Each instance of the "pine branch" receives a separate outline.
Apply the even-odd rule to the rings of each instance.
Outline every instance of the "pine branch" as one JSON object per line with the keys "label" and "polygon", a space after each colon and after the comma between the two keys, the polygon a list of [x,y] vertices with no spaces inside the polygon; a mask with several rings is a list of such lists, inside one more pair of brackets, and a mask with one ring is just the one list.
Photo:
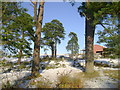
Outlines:
{"label": "pine branch", "polygon": [[104,24],[100,22],[99,24],[105,29],[108,29],[103,25]]}
{"label": "pine branch", "polygon": [[34,34],[28,31],[28,32],[32,37],[33,42],[35,39],[35,38]]}

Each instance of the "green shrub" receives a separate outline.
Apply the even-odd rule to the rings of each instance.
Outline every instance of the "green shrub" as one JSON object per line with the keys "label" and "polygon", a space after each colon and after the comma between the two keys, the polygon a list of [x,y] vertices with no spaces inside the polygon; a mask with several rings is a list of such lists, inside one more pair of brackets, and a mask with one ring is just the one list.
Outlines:
{"label": "green shrub", "polygon": [[57,68],[56,67],[52,65],[53,66],[49,66],[49,65],[45,67],[46,70],[51,69]]}
{"label": "green shrub", "polygon": [[24,69],[26,66],[23,64],[22,64],[17,68],[22,69]]}
{"label": "green shrub", "polygon": [[41,59],[42,62],[49,61],[49,59]]}
{"label": "green shrub", "polygon": [[7,61],[4,59],[5,60],[1,60],[0,63],[3,67],[5,65]]}
{"label": "green shrub", "polygon": [[12,67],[13,65],[13,63],[12,62],[2,61],[0,62],[1,66],[7,67],[5,66],[9,67]]}
{"label": "green shrub", "polygon": [[14,65],[18,65],[18,63],[14,63]]}
{"label": "green shrub", "polygon": [[23,62],[22,63],[22,64],[27,65],[31,64],[30,63],[30,62],[25,61]]}

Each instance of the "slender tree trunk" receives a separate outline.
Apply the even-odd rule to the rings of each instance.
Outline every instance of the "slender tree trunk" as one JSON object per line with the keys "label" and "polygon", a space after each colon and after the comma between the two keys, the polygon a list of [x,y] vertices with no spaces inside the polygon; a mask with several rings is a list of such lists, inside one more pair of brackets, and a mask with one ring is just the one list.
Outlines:
{"label": "slender tree trunk", "polygon": [[55,41],[55,59],[57,56],[57,43]]}
{"label": "slender tree trunk", "polygon": [[54,58],[54,44],[51,45],[51,46],[52,58]]}
{"label": "slender tree trunk", "polygon": [[42,23],[43,17],[44,5],[44,1],[41,1],[39,7],[38,12],[38,16],[37,13],[37,2],[35,3],[34,8],[34,19],[36,23],[35,26],[36,26],[36,30],[34,44],[34,50],[33,57],[32,70],[32,76],[37,76],[35,75],[39,73],[39,70],[40,66],[39,68],[40,56],[40,43],[41,33]]}
{"label": "slender tree trunk", "polygon": [[[21,64],[22,52],[23,48],[22,44],[21,47],[19,48],[21,48],[19,52],[18,62],[16,63]],[[21,43],[24,39],[24,31],[22,31],[22,38],[21,36],[22,40]]]}
{"label": "slender tree trunk", "polygon": [[22,48],[19,52],[18,62],[16,63],[21,64],[21,60],[22,54]]}
{"label": "slender tree trunk", "polygon": [[94,70],[94,55],[93,50],[94,38],[95,26],[91,25],[93,24],[93,20],[91,19],[86,19],[86,27],[85,31],[86,29],[85,34],[85,49],[86,53],[85,51],[86,66],[86,72],[89,73],[93,72]]}
{"label": "slender tree trunk", "polygon": [[74,58],[73,57],[74,53],[72,52],[74,52],[73,48],[73,44],[72,42],[72,47],[71,56],[73,60]]}

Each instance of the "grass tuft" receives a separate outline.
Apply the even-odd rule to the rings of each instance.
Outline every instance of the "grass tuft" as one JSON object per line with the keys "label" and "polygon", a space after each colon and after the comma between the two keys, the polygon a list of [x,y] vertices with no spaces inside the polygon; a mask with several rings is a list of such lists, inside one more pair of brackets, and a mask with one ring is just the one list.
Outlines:
{"label": "grass tuft", "polygon": [[36,81],[38,80],[32,80],[31,82],[30,80],[30,85],[34,85],[38,88],[52,88],[51,85],[52,83],[49,82],[49,80],[44,81],[46,80],[42,80]]}
{"label": "grass tuft", "polygon": [[37,81],[36,84],[37,88],[52,88],[51,85],[51,83],[46,81]]}
{"label": "grass tuft", "polygon": [[83,73],[84,75],[83,74],[84,78],[88,78],[86,79],[91,78],[95,78],[100,76],[98,71],[94,71],[91,73],[87,73],[85,72]]}
{"label": "grass tuft", "polygon": [[120,72],[120,70],[104,70],[103,72],[105,75],[110,77],[111,78],[115,79],[120,80],[119,74]]}
{"label": "grass tuft", "polygon": [[76,77],[72,77],[67,74],[68,75],[60,75],[58,78],[58,83],[56,84],[56,88],[83,88],[83,85],[81,79]]}
{"label": "grass tuft", "polygon": [[2,84],[2,88],[13,88],[13,87],[10,83],[10,81],[6,81],[8,82]]}

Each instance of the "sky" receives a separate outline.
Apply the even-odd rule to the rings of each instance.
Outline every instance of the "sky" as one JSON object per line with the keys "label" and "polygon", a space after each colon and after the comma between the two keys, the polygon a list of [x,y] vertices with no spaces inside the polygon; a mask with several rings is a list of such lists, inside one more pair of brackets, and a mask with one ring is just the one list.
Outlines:
{"label": "sky", "polygon": [[[78,43],[80,48],[79,52],[80,50],[85,48],[85,19],[84,17],[80,17],[79,12],[78,14],[77,8],[80,4],[80,2],[75,4],[75,6],[73,6],[68,2],[46,2],[44,8],[43,24],[44,26],[44,24],[52,21],[53,19],[57,19],[58,20],[62,23],[65,30],[66,36],[65,34],[65,39],[63,40],[61,40],[61,44],[58,45],[57,50],[57,54],[65,54],[69,53],[66,49],[67,43],[70,38],[68,36],[69,33],[72,32],[76,33],[78,37]],[[34,11],[32,5],[32,3],[30,2],[24,2],[23,1],[22,6],[28,9],[28,10],[27,14],[28,12],[32,17],[34,13]],[[95,44],[101,45],[95,42],[99,41],[98,40],[98,36],[96,35],[95,34],[94,43]],[[99,26],[96,27],[97,30],[101,30],[103,28]],[[41,50],[41,54],[44,54],[44,50],[42,48]],[[51,50],[49,48],[49,51],[46,52],[49,54],[51,54]],[[31,47],[35,47],[33,45],[33,43]]]}

